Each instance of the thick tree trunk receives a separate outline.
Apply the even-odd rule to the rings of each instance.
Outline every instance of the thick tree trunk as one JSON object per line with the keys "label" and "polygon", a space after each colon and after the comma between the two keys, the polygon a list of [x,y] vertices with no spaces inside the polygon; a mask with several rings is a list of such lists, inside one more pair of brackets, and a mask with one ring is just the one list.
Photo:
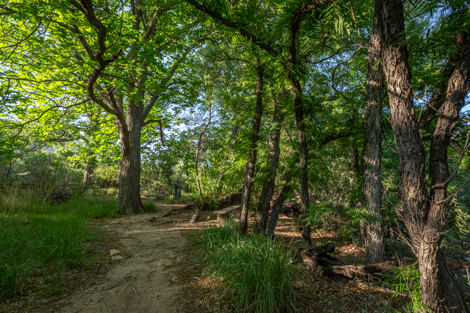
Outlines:
{"label": "thick tree trunk", "polygon": [[408,54],[405,37],[403,5],[401,0],[376,0],[375,5],[376,14],[381,14],[384,23],[379,27],[383,46],[382,55],[392,117],[392,127],[400,156],[400,196],[403,203],[403,212],[404,222],[410,236],[419,262],[422,303],[427,306],[434,312],[468,312],[465,299],[458,285],[453,282],[453,277],[439,249],[440,241],[445,228],[446,198],[448,180],[447,149],[452,131],[468,90],[470,59],[470,46],[467,45],[450,79],[445,103],[440,115],[432,140],[430,161],[431,191],[430,204],[425,179],[425,152],[413,104],[410,68],[408,62]]}
{"label": "thick tree trunk", "polygon": [[267,238],[273,240],[274,238],[274,234],[278,219],[282,209],[285,199],[289,193],[291,189],[291,185],[289,184],[291,179],[291,176],[289,170],[285,175],[281,182],[283,187],[274,205],[273,206],[271,217],[269,221],[269,225],[267,233]]}
{"label": "thick tree trunk", "polygon": [[380,38],[377,30],[377,26],[380,21],[380,16],[375,15],[374,18],[368,53],[368,71],[366,95],[366,105],[364,115],[364,119],[366,127],[364,144],[363,171],[363,200],[367,210],[373,217],[365,227],[366,264],[371,264],[383,262],[385,257],[384,240],[384,233],[382,223],[381,203],[382,205],[381,180],[382,129],[382,106],[384,83],[384,77],[381,64],[377,64],[380,60]]}
{"label": "thick tree trunk", "polygon": [[130,104],[129,110],[124,128],[120,124],[119,120],[115,117],[115,124],[118,128],[121,144],[121,165],[119,179],[119,194],[116,204],[120,213],[131,214],[143,213],[144,209],[140,195],[141,156],[140,148],[141,132],[140,114],[137,106]]}
{"label": "thick tree trunk", "polygon": [[[280,150],[280,141],[282,125],[282,122],[284,118],[282,111],[283,106],[281,104],[285,99],[280,98],[280,102],[273,98],[274,104],[274,109],[272,122],[273,126],[272,132],[269,141],[269,153],[267,163],[266,172],[267,176],[265,181],[264,181],[255,217],[255,232],[261,234],[265,234],[266,230],[268,216],[270,208],[270,201],[272,197],[274,189],[277,170],[279,164]],[[280,94],[282,97],[285,92],[281,90]]]}
{"label": "thick tree trunk", "polygon": [[251,195],[252,181],[255,171],[255,167],[257,156],[257,146],[259,138],[259,133],[263,108],[263,103],[262,98],[263,94],[264,72],[264,67],[260,64],[258,59],[258,64],[256,68],[257,74],[256,102],[256,106],[252,129],[252,138],[250,154],[246,169],[246,179],[243,191],[241,206],[241,210],[239,230],[242,235],[246,235],[248,226],[248,217],[249,203]]}

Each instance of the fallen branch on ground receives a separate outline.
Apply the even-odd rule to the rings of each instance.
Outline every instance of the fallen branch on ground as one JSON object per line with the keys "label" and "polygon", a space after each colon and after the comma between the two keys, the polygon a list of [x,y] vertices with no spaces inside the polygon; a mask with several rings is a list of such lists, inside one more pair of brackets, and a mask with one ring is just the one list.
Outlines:
{"label": "fallen branch on ground", "polygon": [[174,212],[179,211],[192,209],[194,206],[194,204],[189,204],[185,206],[180,208],[174,208],[172,209],[160,216],[160,218],[165,217],[169,215]]}
{"label": "fallen branch on ground", "polygon": [[[303,262],[304,262],[309,270],[316,271],[320,266],[323,272],[323,275],[328,276],[339,275],[351,279],[357,277],[374,277],[381,278],[386,272],[397,268],[403,265],[409,265],[415,262],[411,259],[406,257],[402,259],[367,265],[346,265],[339,259],[328,254],[335,252],[335,245],[330,242],[327,244],[310,249],[303,249],[300,254]],[[455,270],[460,269],[470,268],[470,262],[449,262],[448,264],[450,268]]]}

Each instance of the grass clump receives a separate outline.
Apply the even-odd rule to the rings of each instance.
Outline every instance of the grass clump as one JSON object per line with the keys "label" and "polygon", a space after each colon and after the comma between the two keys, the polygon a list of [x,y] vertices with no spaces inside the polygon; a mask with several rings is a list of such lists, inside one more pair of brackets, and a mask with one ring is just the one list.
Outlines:
{"label": "grass clump", "polygon": [[157,208],[156,204],[153,201],[147,200],[143,202],[143,207],[144,205],[145,212],[153,213],[156,212]]}
{"label": "grass clump", "polygon": [[[0,194],[0,254],[0,298],[10,297],[22,292],[24,288],[30,285],[33,276],[42,281],[48,281],[47,273],[56,273],[59,277],[66,268],[85,265],[86,242],[96,238],[97,231],[87,227],[88,221],[93,218],[102,217],[110,217],[117,213],[113,202],[100,199],[74,199],[68,202],[57,205],[43,204],[27,197],[22,200],[19,194],[13,193],[9,194]],[[55,279],[52,284],[43,285],[44,293],[49,294],[51,290],[60,290],[60,279]]]}
{"label": "grass clump", "polygon": [[220,280],[223,293],[223,299],[234,305],[234,312],[272,312],[295,311],[295,305],[297,294],[293,283],[302,279],[301,271],[291,262],[292,255],[284,251],[279,243],[273,243],[262,236],[254,235],[243,237],[236,233],[234,225],[217,228],[208,228],[202,231],[195,237],[194,241],[202,245],[203,249],[202,257],[205,265],[205,274]]}

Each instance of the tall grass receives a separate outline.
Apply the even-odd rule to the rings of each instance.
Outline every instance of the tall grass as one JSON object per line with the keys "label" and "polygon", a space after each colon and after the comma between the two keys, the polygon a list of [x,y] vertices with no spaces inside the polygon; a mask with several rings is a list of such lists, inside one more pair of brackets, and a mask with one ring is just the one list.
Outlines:
{"label": "tall grass", "polygon": [[224,299],[234,305],[234,312],[272,312],[295,311],[295,304],[297,295],[293,283],[302,279],[301,272],[291,261],[292,254],[284,252],[280,244],[268,241],[265,237],[254,235],[242,237],[237,234],[233,226],[227,226],[218,228],[207,228],[194,237],[194,241],[202,245],[202,256],[205,267],[205,274],[220,280]]}
{"label": "tall grass", "polygon": [[42,204],[29,197],[24,197],[12,191],[8,194],[0,194],[0,298],[11,296],[15,295],[28,285],[32,275],[43,274],[47,271],[59,274],[66,268],[83,265],[86,248],[85,243],[97,236],[97,231],[87,227],[88,220],[98,217],[109,217],[115,215],[114,202],[100,199],[75,199],[59,205],[52,205]]}

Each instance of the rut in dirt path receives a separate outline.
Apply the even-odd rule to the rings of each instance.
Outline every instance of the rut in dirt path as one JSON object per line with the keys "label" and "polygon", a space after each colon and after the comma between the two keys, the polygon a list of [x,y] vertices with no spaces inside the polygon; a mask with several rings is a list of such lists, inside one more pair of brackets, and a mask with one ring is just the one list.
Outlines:
{"label": "rut in dirt path", "polygon": [[105,275],[102,281],[65,299],[62,305],[62,313],[70,313],[83,312],[92,313],[96,312],[113,313],[155,312],[162,313],[182,311],[177,295],[180,289],[177,273],[179,269],[178,265],[184,258],[183,251],[188,248],[189,244],[182,234],[181,228],[172,223],[162,224],[147,221],[150,217],[159,216],[169,208],[160,208],[159,213],[124,217],[113,219],[104,227],[105,231],[110,231],[116,233],[118,237],[118,243],[120,247],[118,255],[126,255],[123,259],[115,261],[116,265]]}

